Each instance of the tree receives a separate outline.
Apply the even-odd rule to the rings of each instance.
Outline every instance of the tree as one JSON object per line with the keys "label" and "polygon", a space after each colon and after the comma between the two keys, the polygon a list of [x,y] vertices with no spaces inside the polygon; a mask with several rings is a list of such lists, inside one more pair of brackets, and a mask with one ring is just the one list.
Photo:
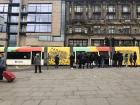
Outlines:
{"label": "tree", "polygon": [[105,46],[110,46],[110,43],[109,38],[105,37],[104,41],[105,39]]}
{"label": "tree", "polygon": [[115,45],[115,39],[113,38],[111,38],[111,46],[114,47]]}

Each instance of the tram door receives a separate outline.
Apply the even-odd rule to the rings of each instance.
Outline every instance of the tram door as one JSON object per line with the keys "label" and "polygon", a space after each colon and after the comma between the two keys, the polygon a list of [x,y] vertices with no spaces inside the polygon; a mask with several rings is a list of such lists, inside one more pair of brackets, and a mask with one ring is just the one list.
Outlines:
{"label": "tram door", "polygon": [[107,51],[102,51],[98,53],[103,57],[104,61],[104,65],[107,66],[109,66],[109,52]]}
{"label": "tram door", "polygon": [[31,61],[33,65],[34,63],[34,57],[37,55],[35,54],[39,54],[39,55],[42,59],[41,55],[41,51],[32,51],[32,61]]}

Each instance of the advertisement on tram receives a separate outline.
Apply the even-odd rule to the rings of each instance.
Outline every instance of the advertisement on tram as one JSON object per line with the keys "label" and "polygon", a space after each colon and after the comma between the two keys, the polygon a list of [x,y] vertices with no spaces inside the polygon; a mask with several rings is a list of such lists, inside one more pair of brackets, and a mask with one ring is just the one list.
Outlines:
{"label": "advertisement on tram", "polygon": [[130,55],[131,53],[133,57],[135,51],[137,56],[137,62],[136,60],[137,65],[140,65],[140,53],[139,49],[140,51],[139,47],[115,47],[115,51],[118,52],[118,51],[123,54],[123,66],[124,64],[124,60],[125,54],[128,54],[128,65],[130,65],[130,59],[129,61]]}
{"label": "advertisement on tram", "polygon": [[70,47],[48,47],[47,51],[48,49],[48,65],[54,65],[55,63],[55,59],[54,59],[57,54],[60,60],[59,61],[59,65],[69,65],[70,63],[69,56],[70,58]]}

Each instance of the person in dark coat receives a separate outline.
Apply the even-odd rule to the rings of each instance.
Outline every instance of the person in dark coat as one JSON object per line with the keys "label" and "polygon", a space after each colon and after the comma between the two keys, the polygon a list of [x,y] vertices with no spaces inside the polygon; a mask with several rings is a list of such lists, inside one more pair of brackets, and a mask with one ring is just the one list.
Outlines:
{"label": "person in dark coat", "polygon": [[83,70],[87,61],[86,57],[86,53],[82,54],[82,59],[81,60]]}
{"label": "person in dark coat", "polygon": [[88,69],[90,66],[90,55],[89,54],[85,54],[85,62]]}
{"label": "person in dark coat", "polygon": [[77,68],[81,68],[82,66],[82,56],[83,56],[80,52],[77,57],[78,61],[77,59],[79,67]]}
{"label": "person in dark coat", "polygon": [[104,68],[105,66],[105,56],[104,55],[100,55],[101,59],[101,67]]}
{"label": "person in dark coat", "polygon": [[122,67],[123,59],[123,55],[124,54],[120,53],[120,67]]}
{"label": "person in dark coat", "polygon": [[132,67],[133,61],[133,55],[131,53],[129,58],[130,64],[131,68]]}
{"label": "person in dark coat", "polygon": [[120,53],[119,50],[116,54],[116,63],[117,65],[115,66],[119,67],[119,63],[120,65],[119,60]]}
{"label": "person in dark coat", "polygon": [[136,63],[137,59],[137,55],[135,51],[133,57],[134,67],[138,66],[137,65]]}
{"label": "person in dark coat", "polygon": [[98,66],[98,54],[95,53],[94,56],[94,60],[95,66],[99,67]]}
{"label": "person in dark coat", "polygon": [[117,65],[117,57],[116,50],[113,55],[113,67],[116,67]]}
{"label": "person in dark coat", "polygon": [[70,55],[70,67],[73,68],[74,60],[74,55],[72,55],[74,54]]}
{"label": "person in dark coat", "polygon": [[90,64],[90,68],[93,68],[93,63],[94,59],[93,54],[90,54],[89,57]]}
{"label": "person in dark coat", "polygon": [[121,67],[122,65],[123,57],[122,53],[118,52],[118,56],[117,54],[118,58],[118,67]]}
{"label": "person in dark coat", "polygon": [[6,59],[4,55],[5,54],[2,54],[0,60],[0,80],[3,80],[3,76],[2,75],[3,73],[6,69]]}
{"label": "person in dark coat", "polygon": [[98,58],[98,67],[101,67],[102,61],[102,56],[100,55],[99,54],[97,60]]}
{"label": "person in dark coat", "polygon": [[36,54],[36,56],[34,58],[35,71],[36,74],[37,72],[37,68],[39,68],[39,73],[42,73],[41,68],[41,58],[39,54]]}
{"label": "person in dark coat", "polygon": [[55,58],[55,68],[58,68],[59,62],[60,59],[58,55],[56,55]]}

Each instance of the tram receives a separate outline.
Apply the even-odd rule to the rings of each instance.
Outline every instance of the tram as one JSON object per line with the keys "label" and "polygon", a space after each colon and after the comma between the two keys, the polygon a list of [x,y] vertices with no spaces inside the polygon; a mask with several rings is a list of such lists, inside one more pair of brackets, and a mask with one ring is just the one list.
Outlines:
{"label": "tram", "polygon": [[[41,59],[41,65],[54,65],[54,57],[57,55],[59,55],[60,59],[60,64],[58,65],[69,65],[70,63],[70,59],[69,59],[71,54],[74,54],[75,58],[75,64],[77,61],[77,57],[79,53],[83,53],[97,55],[97,54],[100,55],[104,56],[105,64],[108,65],[112,65],[112,58],[113,54],[116,50],[117,53],[118,51],[123,54],[123,58],[125,54],[128,54],[128,57],[135,52],[136,52],[137,56],[137,65],[140,65],[140,48],[138,47],[109,47],[103,46],[99,47],[91,46],[89,47],[8,47],[7,52],[7,65],[32,65],[34,64],[33,60],[36,54],[38,53],[40,55]],[[4,53],[4,47],[0,47],[0,54],[3,53]],[[127,63],[130,64],[130,62]]]}

